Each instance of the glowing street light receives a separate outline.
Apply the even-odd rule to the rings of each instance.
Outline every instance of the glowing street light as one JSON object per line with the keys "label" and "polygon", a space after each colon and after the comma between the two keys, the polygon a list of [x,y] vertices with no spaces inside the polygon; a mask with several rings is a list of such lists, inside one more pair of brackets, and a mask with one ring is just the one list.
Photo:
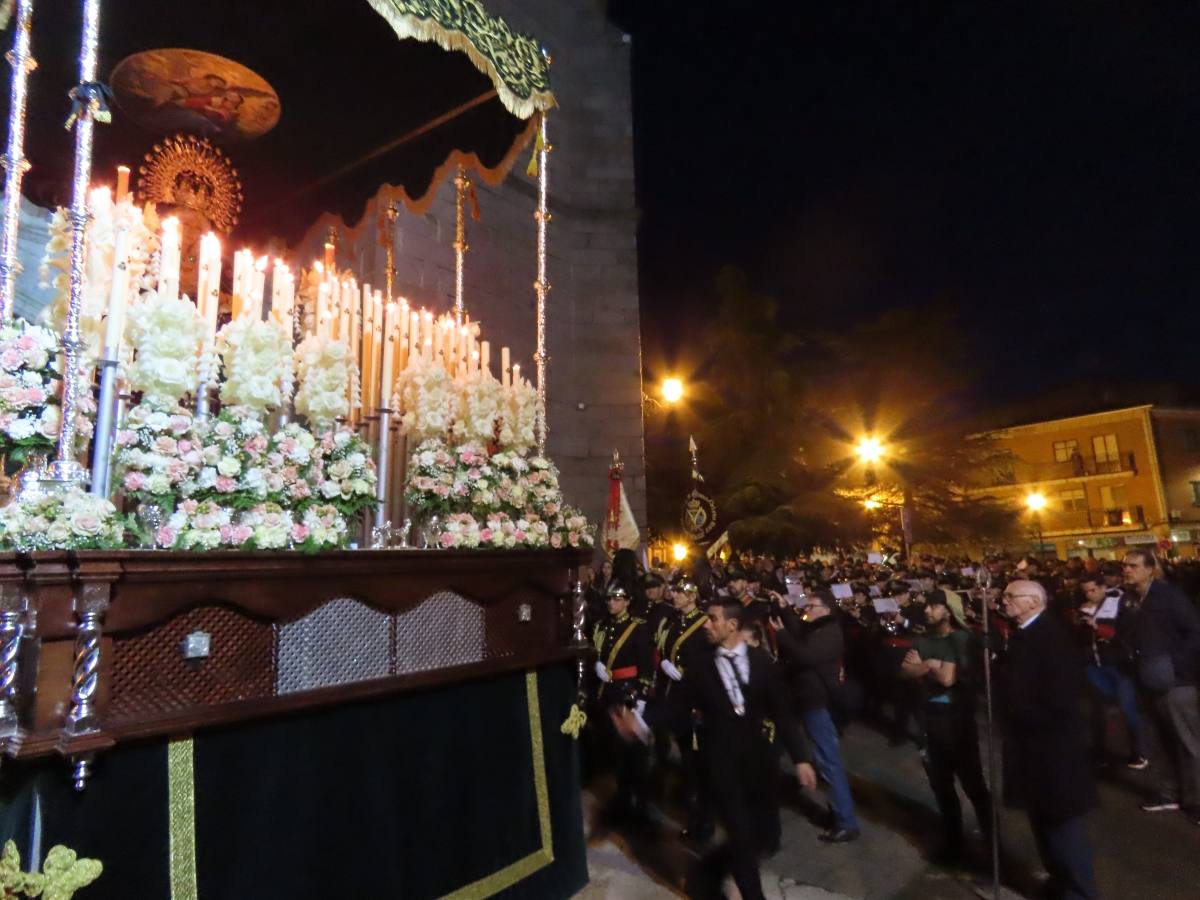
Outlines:
{"label": "glowing street light", "polygon": [[856,454],[861,461],[866,464],[873,464],[878,462],[883,458],[884,452],[884,447],[881,441],[877,437],[869,436],[865,436],[858,441],[855,450]]}
{"label": "glowing street light", "polygon": [[668,377],[662,382],[661,389],[661,393],[665,403],[672,404],[678,403],[682,399],[684,392],[684,387],[681,379],[674,377]]}
{"label": "glowing street light", "polygon": [[879,509],[882,505],[879,500],[871,499],[870,498],[863,501],[863,505],[866,510],[871,511]]}
{"label": "glowing street light", "polygon": [[1043,537],[1041,517],[1041,512],[1047,505],[1047,499],[1041,492],[1032,492],[1025,496],[1025,505],[1032,512],[1037,535],[1037,553],[1040,555],[1043,551]]}
{"label": "glowing street light", "polygon": [[672,547],[672,554],[675,561],[681,562],[687,558],[688,554],[688,548],[685,544],[679,543],[674,543]]}

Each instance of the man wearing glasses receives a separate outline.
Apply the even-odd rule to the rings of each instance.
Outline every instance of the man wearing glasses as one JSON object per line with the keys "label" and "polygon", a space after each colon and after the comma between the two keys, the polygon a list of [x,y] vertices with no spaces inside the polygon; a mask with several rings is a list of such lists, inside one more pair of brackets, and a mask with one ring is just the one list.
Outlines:
{"label": "man wearing glasses", "polygon": [[1120,636],[1133,648],[1137,664],[1137,679],[1157,735],[1155,767],[1160,779],[1159,796],[1142,805],[1143,812],[1178,810],[1181,804],[1192,822],[1200,825],[1200,702],[1197,691],[1198,670],[1197,659],[1200,654],[1200,615],[1178,588],[1158,577],[1157,559],[1149,550],[1135,549],[1126,554],[1123,564],[1124,576],[1136,603],[1136,611],[1117,620]]}
{"label": "man wearing glasses", "polygon": [[999,670],[998,698],[1003,727],[1003,797],[1009,806],[1026,809],[1042,863],[1050,874],[1047,897],[1087,900],[1098,897],[1086,817],[1096,800],[1080,712],[1080,701],[1083,690],[1083,664],[1076,644],[1058,619],[1046,612],[1048,594],[1039,582],[1020,579],[1009,582],[1001,597],[1003,612],[1017,624]]}

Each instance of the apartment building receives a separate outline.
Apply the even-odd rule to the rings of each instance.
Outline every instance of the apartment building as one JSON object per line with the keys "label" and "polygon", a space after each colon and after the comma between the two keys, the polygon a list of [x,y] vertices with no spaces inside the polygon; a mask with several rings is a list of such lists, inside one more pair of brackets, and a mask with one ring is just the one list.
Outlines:
{"label": "apartment building", "polygon": [[1066,556],[1120,557],[1129,546],[1156,546],[1161,551],[1194,557],[1200,547],[1200,411],[1144,405],[1015,426],[991,432],[1001,453],[1001,462],[971,489],[1011,502],[1020,510],[1031,548]]}

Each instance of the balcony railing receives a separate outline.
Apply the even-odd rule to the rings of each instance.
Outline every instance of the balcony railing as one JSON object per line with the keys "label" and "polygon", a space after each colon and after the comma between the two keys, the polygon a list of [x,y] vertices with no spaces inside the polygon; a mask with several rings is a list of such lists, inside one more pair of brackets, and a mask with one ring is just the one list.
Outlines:
{"label": "balcony railing", "polygon": [[1065,462],[1033,463],[1017,460],[1006,467],[1002,466],[995,471],[991,486],[997,486],[1045,482],[1126,473],[1137,475],[1136,455],[1130,451],[1113,460],[1099,461],[1078,456]]}

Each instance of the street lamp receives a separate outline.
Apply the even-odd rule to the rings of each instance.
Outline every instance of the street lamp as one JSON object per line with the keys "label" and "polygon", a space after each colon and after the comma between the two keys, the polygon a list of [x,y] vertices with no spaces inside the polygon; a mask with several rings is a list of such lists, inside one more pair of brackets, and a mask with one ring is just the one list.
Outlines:
{"label": "street lamp", "polygon": [[1039,557],[1043,550],[1043,538],[1041,516],[1041,512],[1047,505],[1047,499],[1041,492],[1031,492],[1025,498],[1025,505],[1030,510],[1033,515],[1037,536],[1037,550]]}
{"label": "street lamp", "polygon": [[881,441],[877,437],[871,436],[865,436],[860,439],[855,447],[856,454],[861,461],[866,464],[873,464],[878,462],[884,457],[884,447]]}
{"label": "street lamp", "polygon": [[675,561],[680,562],[684,561],[688,555],[688,548],[685,544],[679,543],[674,543],[672,547],[672,554]]}
{"label": "street lamp", "polygon": [[882,504],[877,500],[869,498],[863,501],[863,505],[866,510],[871,511],[879,509]]}
{"label": "street lamp", "polygon": [[677,403],[682,399],[684,392],[683,382],[678,377],[668,377],[662,382],[661,389],[661,393],[665,402],[672,405]]}

